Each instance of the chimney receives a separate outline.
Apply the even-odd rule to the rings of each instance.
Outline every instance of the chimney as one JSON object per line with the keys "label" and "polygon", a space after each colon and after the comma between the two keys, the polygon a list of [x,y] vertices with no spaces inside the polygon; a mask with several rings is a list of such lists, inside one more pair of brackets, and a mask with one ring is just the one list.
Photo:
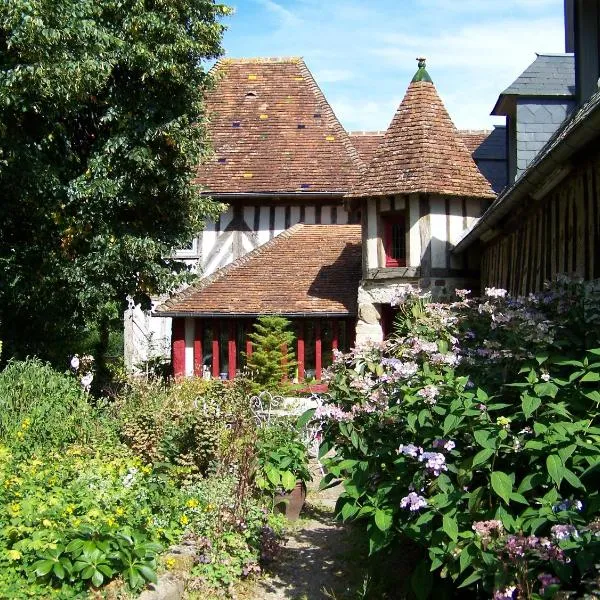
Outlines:
{"label": "chimney", "polygon": [[565,33],[565,53],[574,53],[574,0],[564,0],[564,11]]}
{"label": "chimney", "polygon": [[575,62],[575,73],[577,100],[579,105],[585,103],[598,89],[598,82],[600,75],[600,0],[573,0],[573,22]]}

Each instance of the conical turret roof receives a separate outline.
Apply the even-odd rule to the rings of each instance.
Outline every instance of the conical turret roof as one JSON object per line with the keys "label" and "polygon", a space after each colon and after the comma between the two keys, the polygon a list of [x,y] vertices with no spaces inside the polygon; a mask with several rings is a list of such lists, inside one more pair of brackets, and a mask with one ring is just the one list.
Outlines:
{"label": "conical turret roof", "polygon": [[424,193],[469,197],[494,198],[495,194],[489,183],[479,171],[468,150],[461,139],[425,68],[425,59],[419,59],[419,67],[383,139],[367,169],[349,194],[351,198],[399,194]]}

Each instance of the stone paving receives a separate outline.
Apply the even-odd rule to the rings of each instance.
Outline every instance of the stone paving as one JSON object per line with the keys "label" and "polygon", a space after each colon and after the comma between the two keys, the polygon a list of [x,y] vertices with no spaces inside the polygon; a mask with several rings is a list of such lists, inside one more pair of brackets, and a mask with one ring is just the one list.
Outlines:
{"label": "stone paving", "polygon": [[325,598],[334,598],[338,600],[350,597],[351,590],[355,582],[348,575],[349,571],[356,571],[356,565],[349,564],[348,560],[354,549],[350,528],[334,520],[334,506],[341,490],[340,486],[319,492],[318,487],[321,477],[317,465],[313,464],[312,469],[314,480],[309,486],[307,501],[299,521],[290,528],[287,542],[268,572],[256,584],[250,596],[258,600],[309,600]]}

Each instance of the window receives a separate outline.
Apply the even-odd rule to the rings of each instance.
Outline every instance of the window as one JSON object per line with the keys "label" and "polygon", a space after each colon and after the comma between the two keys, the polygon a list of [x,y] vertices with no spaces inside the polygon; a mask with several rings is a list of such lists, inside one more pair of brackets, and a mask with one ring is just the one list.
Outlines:
{"label": "window", "polygon": [[404,213],[388,215],[383,216],[384,232],[385,267],[402,267],[406,266],[406,230]]}

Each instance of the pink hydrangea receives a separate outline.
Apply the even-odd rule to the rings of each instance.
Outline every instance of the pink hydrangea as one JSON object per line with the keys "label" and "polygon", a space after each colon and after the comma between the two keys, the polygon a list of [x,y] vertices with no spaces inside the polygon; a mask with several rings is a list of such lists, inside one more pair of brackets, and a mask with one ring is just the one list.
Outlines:
{"label": "pink hydrangea", "polygon": [[432,385],[428,385],[421,389],[422,390],[417,391],[417,395],[425,399],[425,402],[432,405],[436,403],[436,398],[439,394],[439,390],[436,386]]}

